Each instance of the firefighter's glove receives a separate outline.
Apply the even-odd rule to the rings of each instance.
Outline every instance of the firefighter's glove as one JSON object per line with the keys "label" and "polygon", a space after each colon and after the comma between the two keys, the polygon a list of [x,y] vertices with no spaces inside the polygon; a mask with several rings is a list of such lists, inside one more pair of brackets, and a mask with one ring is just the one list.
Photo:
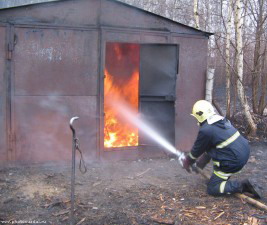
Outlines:
{"label": "firefighter's glove", "polygon": [[200,157],[196,162],[196,166],[203,170],[208,163],[210,162],[211,158],[207,153],[203,153]]}
{"label": "firefighter's glove", "polygon": [[191,173],[191,167],[195,162],[196,161],[189,156],[188,154],[186,157],[181,160],[182,166],[187,172]]}

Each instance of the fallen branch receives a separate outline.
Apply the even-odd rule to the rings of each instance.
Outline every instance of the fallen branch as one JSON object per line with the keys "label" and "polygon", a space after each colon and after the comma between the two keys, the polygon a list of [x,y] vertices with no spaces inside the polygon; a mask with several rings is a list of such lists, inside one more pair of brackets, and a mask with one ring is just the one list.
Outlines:
{"label": "fallen branch", "polygon": [[225,212],[224,211],[222,212],[215,218],[214,217],[214,221],[221,217]]}
{"label": "fallen branch", "polygon": [[79,221],[76,225],[80,225],[85,221],[86,217],[85,217]]}
{"label": "fallen branch", "polygon": [[241,199],[242,199],[247,202],[255,206],[260,209],[262,209],[266,211],[267,211],[267,206],[264,204],[256,200],[245,195],[240,193],[236,193],[235,196]]}
{"label": "fallen branch", "polygon": [[[239,193],[235,193],[234,196],[260,209],[267,211],[267,206],[264,204],[252,198],[247,196],[244,194]],[[209,176],[202,170],[195,166],[194,165],[194,170],[198,173],[203,177],[208,180],[209,180]]]}

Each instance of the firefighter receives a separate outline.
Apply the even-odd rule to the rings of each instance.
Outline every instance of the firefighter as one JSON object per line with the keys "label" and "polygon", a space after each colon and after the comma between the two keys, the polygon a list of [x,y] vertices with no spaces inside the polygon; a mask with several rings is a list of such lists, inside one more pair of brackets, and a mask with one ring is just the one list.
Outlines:
{"label": "firefighter", "polygon": [[203,170],[212,158],[213,164],[213,173],[207,185],[207,193],[214,196],[219,196],[223,195],[248,192],[256,198],[260,198],[260,190],[251,180],[247,179],[242,181],[234,180],[230,180],[230,177],[234,174],[240,172],[247,162],[250,154],[250,150],[248,142],[231,124],[230,121],[216,113],[212,105],[208,101],[200,100],[194,104],[191,115],[196,118],[200,127],[197,138],[190,152],[182,161],[183,168],[190,172],[191,172],[192,166],[196,161],[196,165]]}

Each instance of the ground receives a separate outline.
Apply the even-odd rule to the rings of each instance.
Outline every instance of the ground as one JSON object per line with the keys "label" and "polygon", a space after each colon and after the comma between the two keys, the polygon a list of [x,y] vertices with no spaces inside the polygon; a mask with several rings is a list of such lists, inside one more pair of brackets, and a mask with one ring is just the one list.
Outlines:
{"label": "ground", "polygon": [[[89,224],[93,225],[116,224],[156,224],[204,224],[267,224],[266,212],[248,204],[233,196],[216,198],[207,195],[205,181],[201,175],[189,174],[181,168],[176,160],[168,158],[162,159],[151,159],[127,162],[105,163],[87,163],[88,170],[86,174],[81,174],[77,168],[76,181],[75,224]],[[20,222],[33,221],[37,223],[58,225],[63,224],[69,224],[71,167],[70,163],[62,165],[57,164],[13,166],[4,166],[0,168],[0,221],[15,221]],[[267,142],[251,143],[251,158],[242,172],[234,178],[242,179],[246,177],[253,177],[261,186],[266,187],[267,183],[267,170],[266,166],[267,154]],[[265,192],[261,202],[267,205],[267,193]],[[211,164],[204,170],[210,174]]]}

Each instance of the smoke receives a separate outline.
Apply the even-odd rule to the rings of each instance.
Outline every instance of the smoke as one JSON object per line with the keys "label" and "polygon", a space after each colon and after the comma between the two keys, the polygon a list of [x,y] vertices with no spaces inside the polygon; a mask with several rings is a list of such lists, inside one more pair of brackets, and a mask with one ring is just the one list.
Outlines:
{"label": "smoke", "polygon": [[88,158],[97,159],[96,142],[97,144],[97,122],[95,112],[95,101],[88,100],[88,98],[95,99],[95,97],[84,97],[56,96],[57,93],[53,93],[54,96],[40,96],[32,98],[25,97],[20,99],[20,103],[16,107],[17,118],[16,123],[16,156],[18,160],[31,162],[43,162],[52,161],[56,162],[63,161],[67,161],[71,159],[72,149],[72,133],[69,127],[69,120],[74,115],[78,115],[80,118],[74,125],[77,130],[77,137],[79,138],[84,155],[88,155]]}
{"label": "smoke", "polygon": [[148,136],[163,147],[168,151],[178,156],[179,157],[183,154],[179,151],[167,141],[160,135],[147,124],[144,120],[140,119],[139,115],[136,115],[127,104],[121,101],[116,101],[116,102],[109,99],[110,101],[109,103],[113,105],[113,107],[117,109],[118,114],[131,123]]}
{"label": "smoke", "polygon": [[108,73],[112,75],[113,82],[116,82],[117,87],[118,86],[122,86],[129,82],[129,81],[132,77],[133,73],[139,68],[140,46],[139,44],[119,43],[114,43],[110,42],[106,44],[106,57],[105,62],[106,60],[105,68],[108,72]]}
{"label": "smoke", "polygon": [[62,114],[67,114],[69,110],[68,110],[67,106],[63,104],[59,104],[59,98],[60,94],[58,93],[50,93],[51,95],[46,98],[42,99],[41,100],[39,103],[40,107],[44,108],[48,110],[50,110],[61,113]]}

